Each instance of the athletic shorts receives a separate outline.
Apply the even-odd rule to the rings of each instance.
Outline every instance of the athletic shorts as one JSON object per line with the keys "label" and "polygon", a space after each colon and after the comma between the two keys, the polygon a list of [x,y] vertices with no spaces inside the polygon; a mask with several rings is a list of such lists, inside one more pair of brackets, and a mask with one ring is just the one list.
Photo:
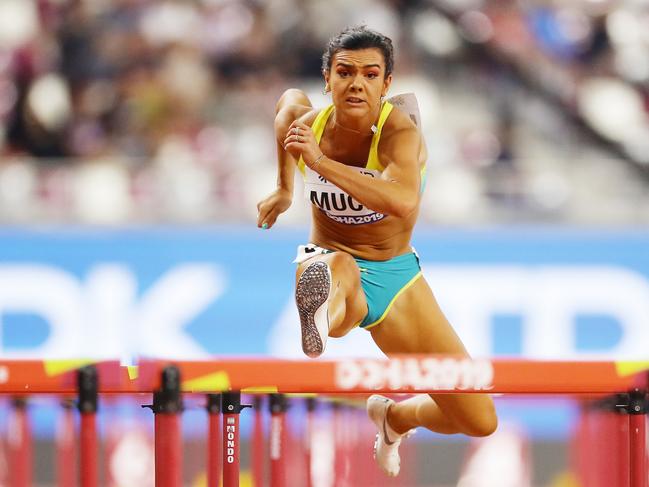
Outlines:
{"label": "athletic shorts", "polygon": [[[360,271],[361,283],[368,307],[368,311],[365,317],[357,324],[362,328],[368,329],[379,324],[384,320],[396,299],[421,276],[421,270],[417,254],[413,251],[385,261],[371,261],[354,257]],[[333,251],[319,247],[313,244],[299,245],[294,263],[302,263],[317,255],[332,253]]]}

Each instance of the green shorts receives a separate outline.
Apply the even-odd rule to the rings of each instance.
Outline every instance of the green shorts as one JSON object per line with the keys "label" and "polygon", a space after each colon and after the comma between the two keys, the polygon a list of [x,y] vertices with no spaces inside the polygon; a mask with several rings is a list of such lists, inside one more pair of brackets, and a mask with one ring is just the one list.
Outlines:
{"label": "green shorts", "polygon": [[388,313],[396,299],[422,275],[418,257],[413,251],[385,261],[370,261],[354,257],[360,270],[361,282],[368,306],[368,313],[358,325],[362,328],[368,329],[381,323]]}

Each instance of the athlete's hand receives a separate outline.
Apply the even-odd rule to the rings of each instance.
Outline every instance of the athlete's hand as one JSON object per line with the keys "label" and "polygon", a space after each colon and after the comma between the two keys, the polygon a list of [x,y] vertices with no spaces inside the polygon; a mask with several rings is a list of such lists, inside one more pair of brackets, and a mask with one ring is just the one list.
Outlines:
{"label": "athlete's hand", "polygon": [[322,153],[316,140],[311,127],[295,119],[289,127],[283,145],[286,151],[297,159],[302,156],[307,166],[311,166],[313,163]]}
{"label": "athlete's hand", "polygon": [[268,229],[273,226],[278,216],[289,208],[292,202],[292,196],[285,190],[278,188],[273,192],[257,204],[258,216],[257,225],[259,228]]}

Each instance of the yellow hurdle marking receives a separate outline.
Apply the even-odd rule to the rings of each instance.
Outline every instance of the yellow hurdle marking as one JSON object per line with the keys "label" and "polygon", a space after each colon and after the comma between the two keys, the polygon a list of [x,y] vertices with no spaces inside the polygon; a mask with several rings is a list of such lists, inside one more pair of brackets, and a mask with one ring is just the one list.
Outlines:
{"label": "yellow hurdle marking", "polygon": [[644,371],[649,370],[649,361],[620,361],[615,363],[616,370],[619,376],[629,376]]}
{"label": "yellow hurdle marking", "polygon": [[230,382],[227,373],[219,371],[207,375],[182,382],[182,390],[189,392],[207,392],[226,391],[230,389]]}
{"label": "yellow hurdle marking", "polygon": [[84,366],[95,363],[95,361],[90,359],[63,359],[59,360],[44,360],[44,369],[47,376],[54,376],[63,374],[67,372],[76,370]]}

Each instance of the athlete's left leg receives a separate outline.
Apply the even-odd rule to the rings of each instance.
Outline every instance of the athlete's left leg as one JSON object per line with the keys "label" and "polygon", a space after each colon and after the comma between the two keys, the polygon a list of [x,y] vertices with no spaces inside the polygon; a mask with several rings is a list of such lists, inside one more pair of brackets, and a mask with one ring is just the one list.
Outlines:
{"label": "athlete's left leg", "polygon": [[[381,350],[389,356],[396,354],[445,354],[469,357],[466,349],[441,310],[430,288],[422,276],[396,300],[384,321],[370,330],[373,338]],[[402,433],[416,426],[423,426],[434,431],[447,434],[462,433],[472,436],[487,436],[497,428],[497,418],[493,402],[489,394],[470,394],[430,394],[430,396],[416,397],[396,404],[389,409],[387,421],[396,432]]]}
{"label": "athlete's left leg", "polygon": [[[398,448],[401,440],[408,431],[419,426],[444,434],[463,433],[472,436],[487,436],[497,428],[497,418],[491,396],[484,394],[423,394],[398,403],[381,396],[371,396],[368,401],[368,414],[379,430],[375,446],[375,456],[380,466],[391,476],[398,475],[400,462]],[[421,277],[396,300],[384,321],[370,330],[373,338],[381,350],[389,356],[397,354],[446,354],[458,356],[468,356],[463,344],[441,311],[426,281]]]}

